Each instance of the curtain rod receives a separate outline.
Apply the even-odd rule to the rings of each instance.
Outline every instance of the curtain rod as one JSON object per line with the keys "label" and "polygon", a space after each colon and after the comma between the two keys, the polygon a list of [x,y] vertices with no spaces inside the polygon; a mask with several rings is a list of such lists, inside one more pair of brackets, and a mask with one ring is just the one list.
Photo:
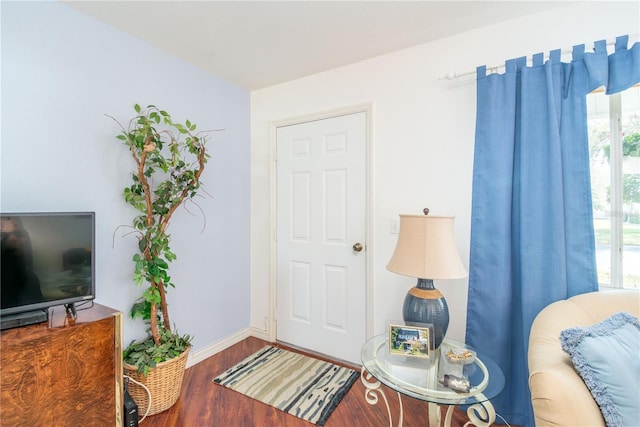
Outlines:
{"label": "curtain rod", "polygon": [[[462,73],[457,73],[454,71],[440,77],[439,80],[455,80],[459,78],[476,74],[476,70]],[[504,69],[505,65],[503,62],[503,64],[494,66],[487,66],[486,68],[488,72],[494,73],[501,69]],[[568,50],[561,50],[561,57],[572,53],[573,49]],[[638,37],[639,34],[628,35],[631,43],[635,43],[637,41],[631,41],[632,35],[634,39]],[[616,41],[615,39],[611,41],[607,41],[606,45],[611,46],[615,45]],[[548,56],[544,56],[545,61],[549,59]],[[530,59],[527,59],[527,64],[531,63]]]}

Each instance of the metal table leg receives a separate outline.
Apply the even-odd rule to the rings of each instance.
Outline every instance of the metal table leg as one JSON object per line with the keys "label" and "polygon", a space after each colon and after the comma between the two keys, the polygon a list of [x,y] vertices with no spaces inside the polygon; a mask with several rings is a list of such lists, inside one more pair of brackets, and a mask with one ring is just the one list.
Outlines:
{"label": "metal table leg", "polygon": [[[381,383],[377,380],[363,367],[361,369],[361,381],[367,389],[365,392],[365,399],[370,405],[374,405],[378,403],[378,394],[382,397],[385,403],[387,409],[389,420],[389,427],[393,427],[393,420],[388,401],[383,389],[381,387]],[[396,392],[399,402],[399,412],[398,427],[402,427],[403,423],[403,407],[400,393]]]}

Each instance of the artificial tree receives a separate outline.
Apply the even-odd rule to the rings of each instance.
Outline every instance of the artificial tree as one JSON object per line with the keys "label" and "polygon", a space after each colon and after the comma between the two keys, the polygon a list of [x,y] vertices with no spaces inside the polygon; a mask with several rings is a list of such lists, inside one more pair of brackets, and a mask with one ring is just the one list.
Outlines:
{"label": "artificial tree", "polygon": [[131,174],[132,184],[123,189],[124,200],[141,213],[134,218],[132,226],[138,237],[138,252],[132,257],[135,264],[133,280],[137,285],[148,284],[140,299],[133,304],[130,312],[131,318],[141,318],[148,323],[149,336],[145,340],[131,343],[124,352],[125,362],[138,368],[138,372],[148,373],[149,369],[157,364],[178,356],[190,346],[191,336],[181,335],[171,326],[167,301],[167,291],[169,287],[175,287],[168,273],[169,263],[175,260],[177,256],[170,249],[170,235],[166,232],[171,219],[178,207],[193,199],[201,188],[200,178],[209,157],[206,147],[209,132],[196,132],[196,124],[186,120],[184,124],[174,122],[169,113],[152,105],[142,109],[137,103],[134,107],[136,113],[126,129],[116,120],[123,131],[116,137],[127,146],[135,163],[135,168]]}

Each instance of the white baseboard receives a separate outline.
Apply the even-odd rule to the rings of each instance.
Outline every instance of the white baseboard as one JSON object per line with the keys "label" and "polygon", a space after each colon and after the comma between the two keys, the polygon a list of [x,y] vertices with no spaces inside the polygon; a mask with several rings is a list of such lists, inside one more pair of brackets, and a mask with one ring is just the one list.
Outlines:
{"label": "white baseboard", "polygon": [[215,342],[206,347],[195,352],[190,353],[187,361],[186,368],[188,368],[200,362],[237,343],[250,336],[250,328],[242,330],[235,334],[222,340]]}
{"label": "white baseboard", "polygon": [[270,341],[268,332],[265,330],[259,329],[251,326],[250,331],[250,336],[252,336],[263,340]]}
{"label": "white baseboard", "polygon": [[251,336],[269,341],[267,332],[256,328],[246,328],[231,336],[219,341],[213,343],[206,347],[195,352],[190,353],[186,364],[186,368],[193,366],[239,342]]}

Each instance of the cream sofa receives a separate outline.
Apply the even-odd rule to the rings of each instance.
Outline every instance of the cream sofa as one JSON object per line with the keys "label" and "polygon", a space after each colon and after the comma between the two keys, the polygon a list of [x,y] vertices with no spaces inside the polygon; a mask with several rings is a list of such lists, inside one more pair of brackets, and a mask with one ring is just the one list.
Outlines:
{"label": "cream sofa", "polygon": [[528,362],[529,370],[529,382],[536,426],[606,426],[598,406],[581,378],[574,369],[568,354],[562,350],[559,338],[561,331],[571,327],[583,327],[595,324],[620,311],[625,311],[636,317],[640,317],[640,290],[612,290],[582,294],[550,304],[539,313],[533,323],[529,340]]}

